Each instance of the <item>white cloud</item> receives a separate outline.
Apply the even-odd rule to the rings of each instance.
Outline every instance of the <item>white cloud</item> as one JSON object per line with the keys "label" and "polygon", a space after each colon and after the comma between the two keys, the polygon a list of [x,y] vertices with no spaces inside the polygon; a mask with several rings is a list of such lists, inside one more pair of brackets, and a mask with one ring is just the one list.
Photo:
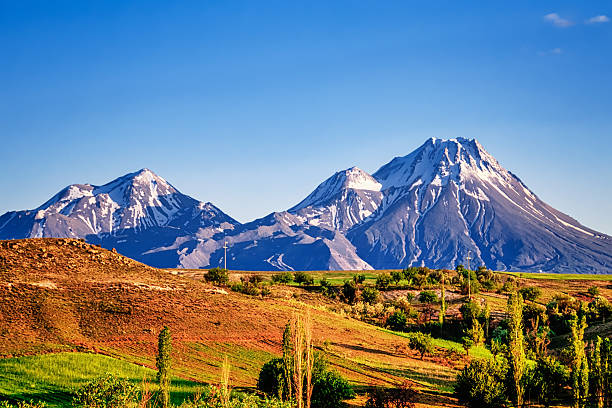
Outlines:
{"label": "white cloud", "polygon": [[555,13],[551,13],[544,16],[544,20],[558,27],[565,28],[574,25],[572,21],[562,18],[559,14]]}
{"label": "white cloud", "polygon": [[608,16],[604,15],[597,15],[599,16],[595,16],[587,20],[586,21],[587,24],[591,24],[606,23],[610,22],[610,18]]}
{"label": "white cloud", "polygon": [[546,51],[542,51],[538,53],[540,56],[553,55],[559,55],[563,53],[563,50],[560,48],[554,48]]}

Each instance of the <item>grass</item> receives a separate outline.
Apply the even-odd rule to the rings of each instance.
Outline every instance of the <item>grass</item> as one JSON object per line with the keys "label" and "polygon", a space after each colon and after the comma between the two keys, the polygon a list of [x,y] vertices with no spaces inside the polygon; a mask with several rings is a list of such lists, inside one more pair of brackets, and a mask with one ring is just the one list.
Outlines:
{"label": "grass", "polygon": [[575,281],[612,281],[612,275],[596,274],[566,274],[544,273],[530,273],[508,272],[498,272],[498,273],[510,275],[523,279],[532,279],[555,280],[560,280],[564,281],[568,280]]}
{"label": "grass", "polygon": [[[98,354],[61,352],[63,353],[0,359],[0,400],[6,399],[15,401],[26,400],[44,401],[52,408],[59,408],[70,407],[73,393],[84,384],[96,378],[109,374],[113,374],[122,378],[126,378],[135,383],[140,384],[145,380],[151,383],[155,381],[155,370]],[[197,391],[203,385],[174,377],[171,389],[171,398],[174,403],[179,403]],[[149,390],[154,391],[155,387],[152,383]]]}
{"label": "grass", "polygon": [[[434,338],[433,343],[436,347],[448,350],[452,350],[457,352],[461,354],[466,353],[463,347],[460,343],[450,340],[438,338]],[[477,346],[471,348],[469,353],[471,357],[478,358],[488,359],[492,358],[492,354],[486,347],[482,346]],[[396,335],[401,337],[408,338],[409,334],[404,332],[400,332],[394,331],[384,328],[378,328],[379,330]]]}

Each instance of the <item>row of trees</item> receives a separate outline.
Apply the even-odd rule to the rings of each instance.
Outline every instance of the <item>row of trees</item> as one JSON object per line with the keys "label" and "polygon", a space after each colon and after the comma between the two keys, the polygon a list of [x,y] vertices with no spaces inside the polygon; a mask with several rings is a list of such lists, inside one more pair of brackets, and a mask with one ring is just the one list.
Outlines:
{"label": "row of trees", "polygon": [[515,292],[509,296],[508,303],[507,333],[501,345],[495,340],[490,344],[495,357],[491,360],[474,360],[463,369],[457,378],[455,392],[460,401],[470,407],[507,407],[509,402],[516,407],[522,407],[527,401],[541,403],[548,407],[555,401],[570,401],[573,407],[580,408],[591,406],[600,408],[612,406],[612,341],[608,339],[603,340],[598,337],[594,343],[589,346],[584,339],[584,333],[587,326],[588,307],[584,302],[580,309],[571,314],[569,344],[567,352],[557,355],[550,353],[533,354],[536,360],[527,360],[524,318],[524,311],[529,307],[524,303],[522,293]]}

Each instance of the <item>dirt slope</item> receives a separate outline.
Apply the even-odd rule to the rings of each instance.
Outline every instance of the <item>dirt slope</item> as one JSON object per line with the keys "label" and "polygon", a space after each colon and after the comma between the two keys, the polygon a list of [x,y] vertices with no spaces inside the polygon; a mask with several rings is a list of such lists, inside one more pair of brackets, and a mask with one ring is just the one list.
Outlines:
{"label": "dirt slope", "polygon": [[[408,350],[405,339],[379,330],[372,326],[326,311],[315,295],[296,289],[276,289],[270,298],[261,299],[226,291],[203,282],[149,267],[110,251],[72,239],[30,239],[15,241],[0,241],[0,357],[64,350],[87,350],[103,353],[152,367],[156,348],[156,336],[162,326],[168,325],[173,333],[174,356],[177,375],[200,381],[216,381],[223,356],[228,355],[233,368],[232,379],[235,386],[254,387],[259,370],[264,362],[280,354],[280,343],[283,327],[294,312],[310,308],[315,325],[314,336],[318,347],[326,350],[331,363],[360,389],[373,385],[398,383],[404,378],[410,378],[423,389],[433,391],[448,390],[462,361],[447,362],[444,356],[426,358],[423,362]],[[446,396],[429,395],[422,395],[427,406],[442,406],[453,402]]]}

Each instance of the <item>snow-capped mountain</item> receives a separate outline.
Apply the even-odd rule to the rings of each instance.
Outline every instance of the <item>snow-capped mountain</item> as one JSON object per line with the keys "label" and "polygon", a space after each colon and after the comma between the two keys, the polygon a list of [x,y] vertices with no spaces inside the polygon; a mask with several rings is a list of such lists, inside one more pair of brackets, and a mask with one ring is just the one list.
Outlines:
{"label": "snow-capped mountain", "polygon": [[356,167],[338,172],[319,185],[316,189],[301,202],[287,211],[304,219],[307,224],[340,231],[344,233],[367,218],[376,211],[382,200],[381,185],[374,177]]}
{"label": "snow-capped mountain", "polygon": [[86,238],[89,242],[101,244],[108,248],[115,247],[126,255],[142,260],[142,253],[151,246],[159,246],[176,237],[191,234],[205,228],[232,228],[239,223],[210,203],[201,202],[181,193],[165,180],[146,168],[137,172],[128,174],[101,186],[86,184],[77,184],[68,186],[38,208],[32,210],[8,212],[0,217],[0,239],[43,237],[61,237]]}
{"label": "snow-capped mountain", "polygon": [[357,248],[357,253],[375,268],[417,265],[452,269],[457,263],[465,263],[469,250],[472,254],[472,265],[483,265],[498,270],[612,273],[612,241],[610,237],[583,226],[573,219],[545,204],[513,174],[502,167],[477,141],[459,138],[449,140],[431,139],[409,155],[396,158],[382,167],[372,176],[381,183],[384,197],[376,213],[349,231],[347,236]]}
{"label": "snow-capped mountain", "polygon": [[466,263],[470,251],[472,266],[484,265],[495,270],[612,273],[612,237],[586,227],[543,202],[516,176],[504,168],[475,140],[459,139],[431,139],[407,156],[395,158],[372,175],[356,167],[335,173],[298,204],[286,211],[278,212],[242,225],[210,203],[203,203],[181,193],[163,179],[146,169],[122,177],[102,186],[70,185],[35,210],[10,212],[0,216],[0,239],[35,237],[80,237],[154,266],[169,267],[203,268],[223,265],[224,243],[229,243],[228,267],[240,270],[382,269],[424,265],[433,268],[453,268],[459,263]]}

